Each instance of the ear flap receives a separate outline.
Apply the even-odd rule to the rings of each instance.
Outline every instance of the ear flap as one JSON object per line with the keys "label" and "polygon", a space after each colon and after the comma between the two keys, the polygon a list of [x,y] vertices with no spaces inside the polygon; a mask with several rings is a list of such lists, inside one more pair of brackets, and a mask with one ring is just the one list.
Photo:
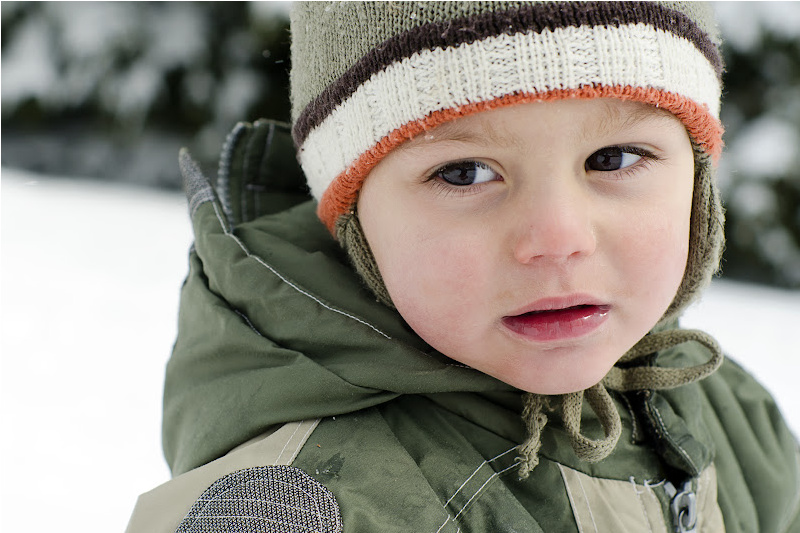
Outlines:
{"label": "ear flap", "polygon": [[394,309],[394,305],[383,280],[376,261],[364,234],[355,210],[347,214],[340,216],[336,223],[336,230],[337,240],[348,255],[352,264],[367,286],[375,295],[379,301]]}
{"label": "ear flap", "polygon": [[701,147],[693,142],[695,165],[695,176],[687,264],[682,282],[674,299],[659,323],[662,324],[674,320],[689,306],[710,283],[712,277],[720,270],[720,261],[724,246],[724,212],[715,178],[715,169],[710,155],[703,151]]}

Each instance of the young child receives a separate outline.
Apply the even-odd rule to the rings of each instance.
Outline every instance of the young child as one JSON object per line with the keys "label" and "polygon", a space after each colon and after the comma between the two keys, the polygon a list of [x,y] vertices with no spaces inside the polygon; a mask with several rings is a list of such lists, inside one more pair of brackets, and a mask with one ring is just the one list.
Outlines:
{"label": "young child", "polygon": [[[292,14],[292,133],[303,174],[292,167],[286,127],[267,121],[236,127],[224,149],[215,190],[185,152],[181,157],[196,239],[182,296],[179,336],[166,375],[163,449],[176,478],[140,498],[128,531],[511,532],[800,532],[799,449],[768,394],[704,333],[679,329],[677,318],[716,272],[722,245],[722,211],[712,173],[722,148],[719,108],[722,67],[715,28],[707,6],[677,2],[376,2],[297,3]],[[306,179],[314,201],[303,201]]]}

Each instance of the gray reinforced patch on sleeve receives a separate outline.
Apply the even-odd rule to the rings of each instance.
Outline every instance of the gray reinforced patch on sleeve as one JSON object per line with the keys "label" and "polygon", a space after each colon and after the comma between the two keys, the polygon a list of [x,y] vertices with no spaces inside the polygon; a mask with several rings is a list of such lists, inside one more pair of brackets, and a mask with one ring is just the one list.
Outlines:
{"label": "gray reinforced patch on sleeve", "polygon": [[343,527],[338,506],[331,492],[320,483],[299,469],[287,466],[262,466],[237,471],[227,475],[214,482],[199,498],[179,526],[175,533],[218,533],[236,531],[282,533],[303,533],[308,532],[331,533],[342,533]]}

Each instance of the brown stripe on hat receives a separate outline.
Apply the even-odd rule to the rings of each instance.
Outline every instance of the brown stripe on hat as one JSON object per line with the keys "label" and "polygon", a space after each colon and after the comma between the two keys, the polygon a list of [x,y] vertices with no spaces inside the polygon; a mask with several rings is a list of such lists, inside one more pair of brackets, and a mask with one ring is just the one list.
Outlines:
{"label": "brown stripe on hat", "polygon": [[625,25],[645,24],[688,40],[706,57],[719,78],[723,70],[722,58],[710,37],[688,15],[653,2],[613,2],[591,1],[587,2],[568,2],[527,5],[519,8],[493,12],[441,22],[425,24],[399,34],[372,49],[334,82],[327,86],[299,115],[293,127],[293,135],[296,145],[301,146],[310,132],[322,122],[331,112],[351,95],[368,79],[388,66],[423,50],[452,47],[498,35],[528,32],[535,33],[562,28],[585,26],[619,27]]}

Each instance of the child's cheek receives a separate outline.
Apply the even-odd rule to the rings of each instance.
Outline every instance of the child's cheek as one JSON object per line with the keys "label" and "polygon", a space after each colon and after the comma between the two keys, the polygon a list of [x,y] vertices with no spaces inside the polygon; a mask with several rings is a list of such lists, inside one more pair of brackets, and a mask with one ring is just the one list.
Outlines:
{"label": "child's cheek", "polygon": [[[480,258],[470,252],[479,248],[469,240],[442,236],[433,237],[428,234],[420,236],[414,240],[415,244],[401,260],[402,264],[393,266],[395,283],[386,281],[390,294],[417,300],[424,307],[439,312],[448,308],[470,305],[470,300],[480,293],[479,284],[486,274]],[[395,287],[388,286],[391,284],[400,285]]]}
{"label": "child's cheek", "polygon": [[482,321],[487,315],[486,288],[485,278],[490,274],[485,260],[474,251],[484,249],[473,240],[457,233],[445,232],[429,233],[423,228],[413,239],[417,244],[389,267],[385,277],[386,285],[397,309],[412,329],[430,344],[440,350],[452,351],[451,356],[457,355],[459,342],[479,334],[485,326]]}
{"label": "child's cheek", "polygon": [[645,300],[644,306],[649,299],[652,314],[659,318],[674,298],[684,274],[687,260],[689,233],[689,210],[677,208],[676,209],[654,210],[642,216],[642,226],[632,226],[619,243],[621,249],[620,256],[625,258],[626,265],[623,269],[628,280],[636,281],[629,286],[638,292]]}

